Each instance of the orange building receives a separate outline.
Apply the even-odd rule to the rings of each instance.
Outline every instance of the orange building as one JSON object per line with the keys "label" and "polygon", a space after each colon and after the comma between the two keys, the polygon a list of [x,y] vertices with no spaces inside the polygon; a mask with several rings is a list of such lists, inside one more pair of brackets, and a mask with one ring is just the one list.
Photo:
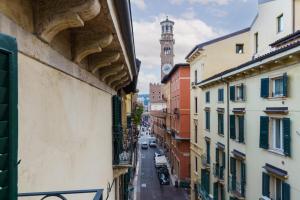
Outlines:
{"label": "orange building", "polygon": [[168,75],[163,78],[162,83],[170,83],[170,99],[167,100],[171,103],[170,104],[171,121],[170,126],[171,131],[170,158],[170,162],[172,169],[172,173],[176,176],[178,181],[182,183],[185,182],[189,182],[190,178],[190,113],[190,68],[189,64],[176,64],[172,69]]}

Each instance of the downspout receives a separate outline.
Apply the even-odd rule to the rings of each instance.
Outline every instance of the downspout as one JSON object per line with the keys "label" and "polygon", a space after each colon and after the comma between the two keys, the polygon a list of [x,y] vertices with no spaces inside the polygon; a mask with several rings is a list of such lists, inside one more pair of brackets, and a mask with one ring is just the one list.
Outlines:
{"label": "downspout", "polygon": [[295,14],[296,10],[295,5],[295,1],[297,0],[293,0],[293,5],[292,6],[293,12],[292,10],[293,16],[292,15],[293,19],[293,25],[292,29],[294,30],[292,30],[294,34],[295,30],[295,16],[296,18]]}

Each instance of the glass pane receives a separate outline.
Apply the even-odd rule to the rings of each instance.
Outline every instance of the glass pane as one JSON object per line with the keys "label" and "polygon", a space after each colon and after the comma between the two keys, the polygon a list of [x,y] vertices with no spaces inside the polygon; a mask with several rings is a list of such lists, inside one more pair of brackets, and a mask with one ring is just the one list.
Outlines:
{"label": "glass pane", "polygon": [[281,134],[280,132],[281,128],[280,119],[276,119],[275,122],[275,147],[279,149],[281,148]]}
{"label": "glass pane", "polygon": [[276,180],[276,200],[282,200],[282,187],[281,189],[282,184],[281,180],[277,179]]}
{"label": "glass pane", "polygon": [[275,88],[274,87],[275,91],[274,92],[275,96],[278,96],[283,94],[283,80],[281,77],[280,79],[276,79],[274,80]]}

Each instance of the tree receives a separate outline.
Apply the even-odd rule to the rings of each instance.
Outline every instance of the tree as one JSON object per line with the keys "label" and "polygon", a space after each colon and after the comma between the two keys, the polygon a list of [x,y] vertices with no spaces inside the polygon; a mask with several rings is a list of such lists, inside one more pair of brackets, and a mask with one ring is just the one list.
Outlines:
{"label": "tree", "polygon": [[133,115],[133,120],[134,124],[139,125],[140,125],[142,117],[143,111],[143,105],[137,104],[136,105]]}

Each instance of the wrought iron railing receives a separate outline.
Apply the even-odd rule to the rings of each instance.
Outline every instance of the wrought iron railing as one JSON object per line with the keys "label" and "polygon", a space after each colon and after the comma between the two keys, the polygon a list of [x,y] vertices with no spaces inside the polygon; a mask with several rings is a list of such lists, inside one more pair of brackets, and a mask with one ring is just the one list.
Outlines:
{"label": "wrought iron railing", "polygon": [[238,182],[236,177],[230,176],[229,179],[230,183],[229,181],[229,188],[232,194],[233,194],[239,197],[245,197],[245,183],[239,181]]}
{"label": "wrought iron railing", "polygon": [[68,199],[64,196],[71,195],[76,195],[94,193],[95,195],[93,198],[93,200],[101,200],[103,199],[102,192],[103,194],[103,190],[101,189],[91,189],[89,190],[78,190],[62,191],[58,191],[40,192],[24,193],[20,193],[19,192],[18,197],[23,197],[24,199],[27,197],[41,197],[41,200],[52,197],[56,197],[62,200],[66,200]]}
{"label": "wrought iron railing", "polygon": [[197,183],[197,191],[198,197],[202,199],[203,200],[211,200],[213,199],[209,196],[209,192],[207,192],[207,191],[201,183]]}
{"label": "wrought iron railing", "polygon": [[215,163],[214,166],[214,171],[213,169],[214,175],[214,176],[221,180],[224,180],[224,167],[222,166],[219,165],[221,164]]}

